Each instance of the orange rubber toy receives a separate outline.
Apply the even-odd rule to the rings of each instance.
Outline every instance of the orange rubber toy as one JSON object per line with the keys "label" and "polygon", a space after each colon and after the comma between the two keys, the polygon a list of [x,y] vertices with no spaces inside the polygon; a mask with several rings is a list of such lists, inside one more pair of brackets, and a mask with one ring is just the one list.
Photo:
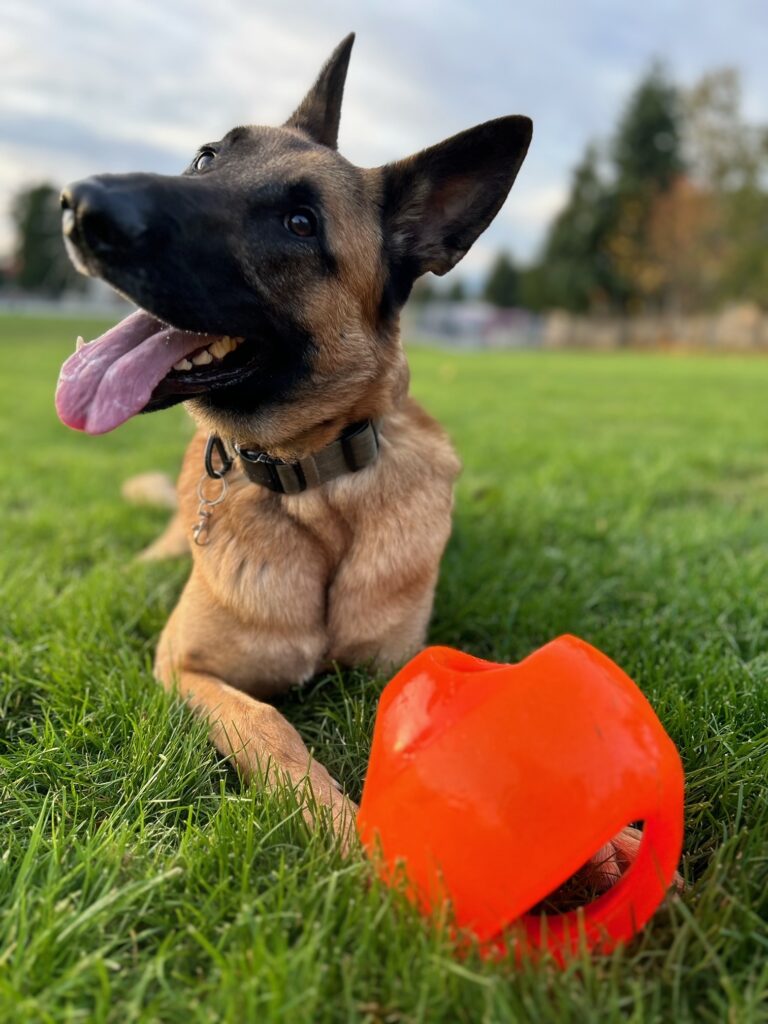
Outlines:
{"label": "orange rubber toy", "polygon": [[[605,655],[574,636],[561,636],[517,664],[495,664],[446,647],[427,648],[406,665],[383,690],[378,711],[369,766],[358,818],[359,837],[390,882],[404,869],[411,896],[427,911],[449,897],[457,927],[472,931],[486,949],[500,948],[506,927],[520,952],[546,948],[561,962],[580,947],[608,949],[629,938],[653,915],[671,883],[680,858],[683,827],[683,773],[679,755],[645,697],[629,677]],[[582,910],[544,917],[526,912],[559,887],[628,823],[643,820],[643,837],[636,859],[613,887]]]}

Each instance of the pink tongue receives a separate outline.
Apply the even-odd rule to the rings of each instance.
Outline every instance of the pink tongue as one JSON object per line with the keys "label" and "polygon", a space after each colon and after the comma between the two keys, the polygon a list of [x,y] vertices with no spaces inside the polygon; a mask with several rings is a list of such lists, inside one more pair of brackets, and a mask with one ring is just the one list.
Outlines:
{"label": "pink tongue", "polygon": [[127,317],[96,340],[84,346],[68,358],[61,369],[56,395],[56,406],[59,417],[67,426],[93,434],[100,434],[113,429],[143,409],[155,388],[178,361],[211,341],[211,335],[193,334],[168,327],[144,311],[137,311]]}

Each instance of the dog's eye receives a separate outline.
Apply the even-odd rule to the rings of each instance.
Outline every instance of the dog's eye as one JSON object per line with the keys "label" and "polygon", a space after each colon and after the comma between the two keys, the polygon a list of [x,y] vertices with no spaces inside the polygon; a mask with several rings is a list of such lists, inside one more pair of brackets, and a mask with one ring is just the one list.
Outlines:
{"label": "dog's eye", "polygon": [[211,166],[215,158],[215,153],[211,150],[204,150],[196,159],[194,163],[194,169],[200,171],[205,170]]}
{"label": "dog's eye", "polygon": [[304,238],[310,237],[316,235],[317,225],[315,216],[311,210],[297,210],[287,215],[284,219],[284,226],[295,235]]}

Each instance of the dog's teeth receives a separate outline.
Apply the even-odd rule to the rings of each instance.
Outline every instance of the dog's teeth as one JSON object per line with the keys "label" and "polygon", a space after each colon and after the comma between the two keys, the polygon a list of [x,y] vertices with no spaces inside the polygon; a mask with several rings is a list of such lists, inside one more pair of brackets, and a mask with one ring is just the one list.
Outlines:
{"label": "dog's teeth", "polygon": [[[235,338],[228,335],[224,335],[217,338],[200,354],[191,359],[197,365],[203,365],[209,362],[213,359],[221,360],[230,352],[234,351],[244,339],[240,338]],[[210,354],[210,358],[206,358]]]}
{"label": "dog's teeth", "polygon": [[79,351],[86,343],[82,336],[78,336],[76,342],[76,351]]}
{"label": "dog's teeth", "polygon": [[215,358],[220,359],[230,351],[229,345],[224,338],[218,339],[209,346],[209,350]]}
{"label": "dog's teeth", "polygon": [[180,371],[190,370],[192,368],[192,364],[189,359],[184,358],[174,364],[173,369]]}

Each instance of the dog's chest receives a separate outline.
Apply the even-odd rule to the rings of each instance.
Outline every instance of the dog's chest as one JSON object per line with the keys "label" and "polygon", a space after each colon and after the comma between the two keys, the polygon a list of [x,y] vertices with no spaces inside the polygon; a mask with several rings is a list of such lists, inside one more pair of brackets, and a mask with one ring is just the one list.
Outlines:
{"label": "dog's chest", "polygon": [[[354,534],[349,521],[320,494],[306,493],[295,499],[274,495],[233,472],[224,502],[210,508],[211,514],[207,521],[206,543],[202,546],[191,543],[195,565],[220,603],[237,610],[239,617],[255,625],[279,628],[291,620],[294,624],[324,621],[327,608],[327,594],[354,541]],[[198,508],[187,489],[179,505],[190,533],[195,525]]]}

